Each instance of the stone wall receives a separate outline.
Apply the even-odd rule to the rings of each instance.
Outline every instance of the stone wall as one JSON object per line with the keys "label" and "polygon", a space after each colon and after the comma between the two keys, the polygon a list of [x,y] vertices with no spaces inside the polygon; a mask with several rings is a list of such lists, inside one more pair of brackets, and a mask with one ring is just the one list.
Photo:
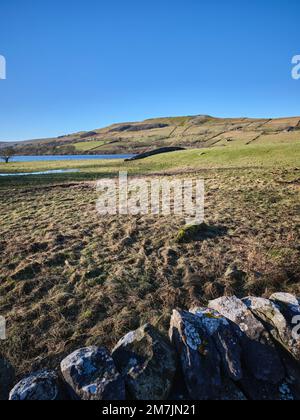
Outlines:
{"label": "stone wall", "polygon": [[171,317],[169,339],[163,338],[156,329],[148,324],[122,338],[111,353],[105,348],[90,347],[79,349],[64,359],[57,371],[42,371],[33,373],[21,381],[11,390],[14,384],[12,368],[7,361],[0,359],[0,398],[14,400],[63,400],[67,399],[98,400],[124,400],[128,399],[145,400],[300,400],[300,333],[300,308],[298,299],[289,294],[279,293],[273,295],[268,299],[249,297],[242,300],[235,297],[223,297],[210,302],[207,308],[195,307],[188,311],[174,310]]}

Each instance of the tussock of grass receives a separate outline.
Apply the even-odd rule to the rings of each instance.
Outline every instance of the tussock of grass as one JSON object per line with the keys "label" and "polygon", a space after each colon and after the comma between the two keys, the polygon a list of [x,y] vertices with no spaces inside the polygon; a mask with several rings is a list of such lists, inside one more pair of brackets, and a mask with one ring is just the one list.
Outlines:
{"label": "tussock of grass", "polygon": [[210,226],[205,223],[200,224],[188,225],[181,228],[177,234],[176,239],[176,243],[187,243],[193,241],[201,241],[206,240],[210,238],[214,238],[218,236],[223,236],[226,232],[226,228],[217,226]]}

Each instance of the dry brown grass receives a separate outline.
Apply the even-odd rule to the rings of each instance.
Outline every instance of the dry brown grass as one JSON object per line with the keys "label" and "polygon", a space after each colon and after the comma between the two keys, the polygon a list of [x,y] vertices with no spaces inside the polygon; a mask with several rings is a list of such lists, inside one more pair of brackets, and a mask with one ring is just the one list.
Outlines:
{"label": "dry brown grass", "polygon": [[[299,183],[290,182],[300,176],[297,170],[278,170],[271,174],[263,170],[233,170],[205,171],[206,185],[206,221],[209,225],[226,227],[226,234],[188,243],[178,244],[175,237],[185,221],[181,218],[148,216],[140,217],[99,217],[95,208],[97,194],[92,183],[49,188],[32,188],[29,192],[21,188],[1,197],[0,214],[1,222],[0,253],[0,313],[8,319],[8,339],[0,344],[2,353],[9,358],[20,374],[45,366],[55,366],[63,356],[78,347],[91,344],[105,345],[111,348],[122,335],[148,321],[154,324],[163,332],[167,331],[171,310],[177,306],[187,308],[196,301],[204,303],[225,293],[245,296],[249,294],[266,295],[279,290],[300,294],[299,223]],[[247,275],[242,281],[224,277],[226,270],[233,263]]]}

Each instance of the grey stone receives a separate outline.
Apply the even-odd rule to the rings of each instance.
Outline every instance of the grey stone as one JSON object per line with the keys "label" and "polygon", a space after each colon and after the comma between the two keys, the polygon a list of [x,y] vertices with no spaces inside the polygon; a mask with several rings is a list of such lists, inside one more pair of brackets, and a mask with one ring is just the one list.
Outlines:
{"label": "grey stone", "polygon": [[49,400],[51,401],[58,400],[62,400],[62,393],[61,384],[58,377],[56,373],[52,371],[39,371],[23,379],[14,387],[10,393],[9,400],[38,400],[45,401]]}
{"label": "grey stone", "polygon": [[279,348],[281,359],[284,365],[286,372],[286,381],[289,385],[290,388],[292,392],[295,397],[295,400],[300,400],[300,364],[283,348]]}
{"label": "grey stone", "polygon": [[240,339],[236,332],[236,330],[228,320],[217,312],[212,309],[197,308],[193,308],[189,311],[193,313],[201,320],[202,327],[213,340],[221,358],[225,372],[232,380],[237,381],[241,379],[243,375],[241,363],[241,354],[242,352],[240,344]]}
{"label": "grey stone", "polygon": [[129,333],[123,338],[119,342],[113,350],[112,355],[119,370],[123,375],[131,397],[138,400],[162,400],[167,399],[171,391],[176,372],[177,362],[176,354],[170,343],[165,340],[151,325],[148,324],[136,330]]}
{"label": "grey stone", "polygon": [[197,400],[202,400],[219,399],[222,385],[220,367],[221,363],[219,355],[212,339],[203,327],[200,318],[189,312],[173,310],[170,327],[170,339],[176,348],[180,358],[182,370],[186,385],[189,392],[190,398]]}
{"label": "grey stone", "polygon": [[247,306],[253,313],[257,317],[262,320],[272,336],[298,361],[300,361],[300,337],[293,333],[294,326],[289,321],[289,317],[284,316],[282,312],[282,306],[286,307],[286,309],[295,307],[295,305],[288,303],[283,303],[278,305],[266,299],[253,297],[250,297],[243,300]]}
{"label": "grey stone", "polygon": [[280,293],[276,293],[278,294],[273,294],[270,298],[279,308],[281,312],[284,316],[287,322],[293,330],[294,335],[298,338],[300,337],[300,326],[299,328],[300,320],[300,309],[299,300],[293,296],[288,294]]}
{"label": "grey stone", "polygon": [[100,348],[93,346],[80,349],[68,356],[61,362],[61,371],[65,380],[72,390],[74,398],[85,400],[125,400],[125,385],[123,379],[117,370],[114,362],[108,351],[104,348]]}
{"label": "grey stone", "polygon": [[232,297],[223,297],[210,302],[209,307],[217,311],[239,327],[244,360],[247,368],[252,375],[259,381],[265,381],[274,384],[280,383],[283,379],[285,374],[284,369],[277,351],[269,334],[261,322],[255,318],[253,314],[241,300],[234,296]]}
{"label": "grey stone", "polygon": [[225,401],[244,401],[248,399],[245,395],[235,382],[226,377],[222,377],[222,390],[218,399],[218,400]]}
{"label": "grey stone", "polygon": [[188,390],[185,383],[184,378],[180,364],[177,369],[171,392],[169,396],[168,400],[173,401],[186,401],[190,400],[190,398]]}
{"label": "grey stone", "polygon": [[291,294],[287,293],[273,293],[275,294],[271,295],[270,300],[274,301],[276,303],[281,303],[289,305],[298,306],[300,302],[299,301],[296,297]]}
{"label": "grey stone", "polygon": [[15,377],[15,373],[13,368],[9,362],[4,358],[0,356],[0,400],[7,400],[9,395],[9,391],[10,391],[14,383]]}
{"label": "grey stone", "polygon": [[256,380],[253,376],[249,375],[244,375],[240,385],[248,399],[256,401],[267,401],[296,400],[295,395],[289,383],[284,380],[277,384],[272,384],[268,382]]}

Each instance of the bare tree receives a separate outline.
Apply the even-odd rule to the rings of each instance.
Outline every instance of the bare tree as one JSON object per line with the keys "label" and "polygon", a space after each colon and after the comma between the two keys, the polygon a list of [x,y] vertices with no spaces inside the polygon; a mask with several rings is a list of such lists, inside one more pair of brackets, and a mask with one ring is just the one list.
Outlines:
{"label": "bare tree", "polygon": [[15,155],[15,152],[13,148],[11,147],[7,147],[9,148],[0,149],[0,159],[4,161],[6,163],[8,163],[11,158]]}

